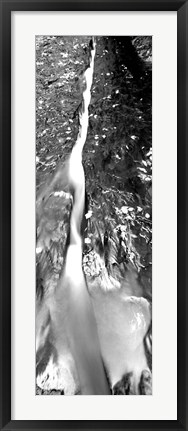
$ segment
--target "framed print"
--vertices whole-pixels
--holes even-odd
[[[1,1],[1,29],[2,89],[1,112],[1,230],[2,236],[1,259],[1,429],[18,429],[115,428],[187,429],[186,412],[187,395],[186,338],[186,210],[187,30],[187,1],[147,2],[125,0],[121,2]]]

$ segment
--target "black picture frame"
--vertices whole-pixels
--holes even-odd
[[[1,165],[0,196],[0,225],[1,229],[0,268],[1,281],[0,292],[0,304],[1,308],[0,331],[1,336],[0,359],[1,386],[0,395],[0,420],[2,430],[24,430],[89,429],[124,429],[179,430],[188,430],[188,425],[186,407],[188,408],[187,396],[188,378],[186,359],[187,349],[187,326],[186,311],[188,314],[187,299],[188,264],[186,265],[188,238],[186,222],[187,218],[187,194],[188,150],[188,116],[187,112],[188,94],[188,1],[176,0],[132,0],[80,1],[46,0],[18,1],[0,0],[1,56],[1,74],[0,81],[1,87],[0,108],[1,130],[0,160]],[[177,303],[178,317],[178,367],[177,420],[127,421],[39,421],[35,420],[19,421],[11,420],[11,11],[61,11],[63,10],[87,11],[124,11],[128,10],[135,11],[177,11],[178,29],[178,50],[177,54],[178,64],[178,144],[177,148],[178,178],[178,299]],[[168,387],[166,395],[168,399]]]

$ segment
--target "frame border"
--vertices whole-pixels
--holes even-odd
[[[107,0],[83,1],[45,0],[23,0],[19,2],[15,0],[0,0],[0,26],[1,30],[0,43],[0,166],[0,236],[2,243],[0,250],[0,305],[1,309],[0,332],[0,418],[1,430],[55,430],[59,429],[90,430],[118,429],[133,430],[188,430],[188,416],[186,410],[188,406],[188,367],[186,363],[188,356],[188,347],[187,334],[188,320],[185,315],[188,310],[188,296],[186,290],[188,279],[188,266],[186,262],[188,243],[188,232],[186,224],[188,213],[187,187],[188,179],[188,131],[188,0]],[[178,298],[177,302],[178,320],[178,340],[177,349],[178,353],[177,416],[177,421],[145,421],[140,420],[132,421],[45,421],[35,420],[19,421],[11,420],[11,11],[63,11],[70,10],[79,11],[126,11],[130,10],[137,11],[177,11],[178,28],[177,33],[177,69],[178,91],[177,97],[178,103],[177,117],[178,133],[177,159],[178,171],[178,198],[177,202],[178,212]]]

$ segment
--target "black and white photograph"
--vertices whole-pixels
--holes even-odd
[[[62,36],[40,35],[35,37],[36,157],[36,296],[35,319],[36,361],[36,395],[152,395],[152,35],[138,36]]]

